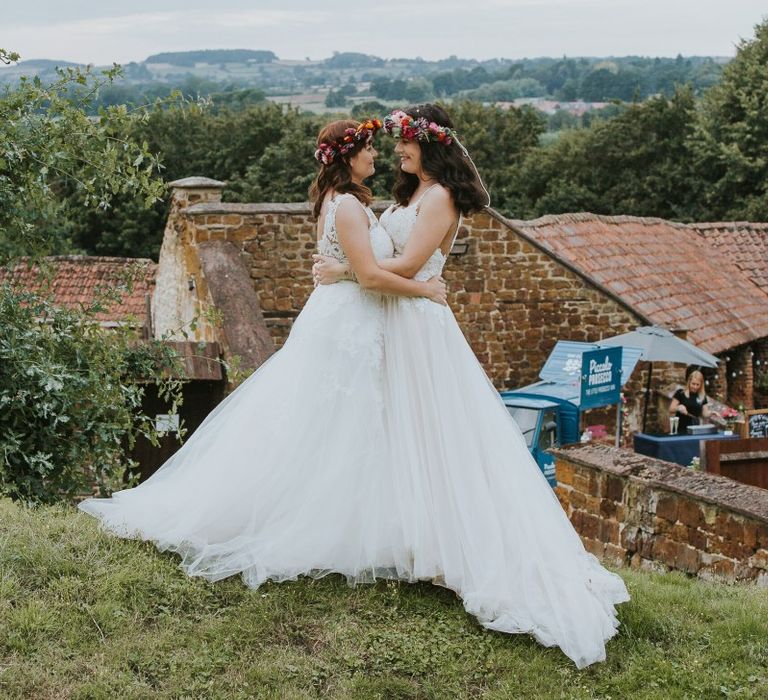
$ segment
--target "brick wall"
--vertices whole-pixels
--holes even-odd
[[[556,454],[557,495],[588,550],[615,563],[628,564],[634,568],[653,569],[667,567],[708,579],[729,580],[754,580],[768,587],[768,490],[741,484],[726,478],[690,470],[626,451],[599,445],[590,445],[558,450]]]
[[[752,345],[753,353],[752,362],[753,366],[754,388],[754,400],[755,408],[768,408],[768,339],[762,339]]]
[[[467,245],[467,253],[451,256],[445,274],[455,292],[451,305],[473,349],[498,388],[513,388],[536,380],[540,369],[558,339],[592,341],[632,330],[640,324],[639,319],[623,306],[588,283],[581,277],[517,234],[493,214],[482,213],[467,220],[461,230],[459,242]]]
[[[511,388],[537,380],[538,371],[558,338],[591,341],[631,330],[640,323],[630,312],[506,227],[498,218],[483,212],[464,221],[458,241],[467,248],[462,255],[451,255],[444,274],[450,289],[449,302],[472,348],[497,388]],[[203,240],[231,240],[239,246],[250,269],[267,324],[277,345],[283,344],[293,322],[312,290],[311,256],[315,249],[315,227],[307,204],[236,204],[204,203],[189,207],[182,214],[189,220],[191,246]]]
[[[313,288],[311,276],[312,255],[316,250],[315,224],[312,220],[308,206],[304,204],[244,205],[218,204],[193,207],[186,211],[193,227],[195,241],[214,240],[230,240],[240,247],[246,265],[254,282],[262,312],[276,345],[280,347],[286,339],[293,321],[304,305]]]
[[[464,251],[450,256],[444,275],[450,286],[449,302],[470,345],[497,389],[514,388],[534,381],[557,339],[592,341],[627,332],[645,323],[619,300],[583,278],[566,263],[546,252],[513,229],[496,213],[490,210],[464,220],[455,249]],[[251,276],[268,329],[277,347],[281,346],[312,289],[311,257],[316,248],[315,226],[307,204],[236,204],[220,202],[221,183],[203,178],[190,178],[176,183],[160,261],[155,299],[156,332],[187,325],[190,318],[204,310],[205,284],[194,249],[200,241],[227,240],[238,246]],[[742,401],[750,391],[754,363],[748,347],[733,353],[737,380],[732,389],[727,369],[723,368],[711,387]],[[628,387],[631,429],[639,429],[647,364],[641,363]],[[683,367],[655,363],[651,391],[673,379],[682,383]],[[649,428],[664,429],[665,416],[659,413],[656,397],[649,397]],[[189,335],[195,339],[215,340],[215,330],[203,319]],[[190,279],[199,283],[196,306],[187,288]],[[768,349],[764,344],[758,359],[768,367]],[[610,414],[590,422],[613,422]],[[386,203],[374,203],[374,210],[382,211]]]
[[[727,351],[726,356],[727,404],[734,406],[742,405],[747,409],[752,409],[754,405],[753,392],[754,388],[753,365],[753,353],[750,345],[744,345]]]

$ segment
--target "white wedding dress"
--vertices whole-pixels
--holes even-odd
[[[432,579],[459,593],[467,611],[475,615],[486,628],[511,633],[531,633],[542,645],[556,645],[580,667],[605,659],[605,642],[617,632],[618,622],[613,605],[630,599],[622,578],[604,569],[593,555],[587,553],[560,504],[526,447],[525,440],[465,339],[450,309],[419,298],[385,298],[385,414],[398,516],[407,545],[406,558],[397,565],[415,579]],[[417,219],[419,201],[408,207],[393,206],[382,215],[381,222],[394,242],[396,253],[402,253]],[[425,280],[442,273],[446,257],[437,249],[414,278]]]
[[[391,474],[386,468],[386,437],[383,425],[383,307],[380,295],[368,293],[351,281],[315,288],[295,322],[285,345],[216,408],[171,459],[144,483],[105,499],[87,499],[79,507],[100,519],[104,528],[120,536],[151,540],[161,549],[181,554],[181,566],[188,574],[217,580],[240,572],[248,586],[257,587],[265,581],[338,572],[357,582],[393,574],[394,548],[401,549]],[[337,204],[353,195],[339,195],[329,204],[318,251],[345,260],[334,228]],[[392,242],[369,209],[370,239],[376,258],[392,257]]]

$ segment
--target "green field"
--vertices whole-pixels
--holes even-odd
[[[526,637],[485,632],[467,615],[452,592],[426,584],[381,583],[349,589],[340,577],[269,585],[252,592],[237,578],[213,584],[187,578],[177,567],[175,557],[158,553],[148,544],[116,540],[99,532],[93,519],[67,508],[28,510],[0,500],[0,698],[10,698],[454,698],[768,698],[768,590],[706,583],[679,575],[621,571],[633,600],[620,607],[621,633],[608,644],[608,661],[579,672],[557,649],[544,649]]]

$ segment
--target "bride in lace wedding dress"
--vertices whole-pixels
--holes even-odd
[[[322,163],[311,193],[318,225],[319,251],[342,261],[350,260],[365,288],[350,281],[314,289],[283,347],[229,396],[210,415],[180,449],[146,482],[106,499],[85,499],[79,508],[98,518],[105,529],[120,536],[141,538],[180,555],[182,568],[190,575],[217,580],[240,572],[249,587],[268,581],[337,572],[354,581],[367,581],[379,576],[398,576],[394,566],[404,548],[392,478],[386,464],[386,436],[383,411],[383,342],[384,310],[381,293],[423,297],[426,304],[445,304],[445,286],[440,280],[414,281],[380,270],[375,261],[393,255],[392,242],[367,206],[372,195],[362,182],[375,170],[372,137],[381,124],[376,120],[360,124],[350,121],[333,122],[320,132],[317,158]]]
[[[390,459],[392,504],[405,548],[397,551],[397,569],[413,579],[429,579],[455,590],[468,610],[487,628],[510,633],[529,633],[546,646],[557,645],[580,668],[605,659],[605,643],[619,628],[614,606],[630,598],[621,578],[603,568],[595,557],[587,553],[553,492],[530,455],[522,435],[468,345],[450,309],[424,300],[390,297],[385,299],[384,356],[384,414]],[[394,243],[396,258],[378,261],[382,268],[421,281],[441,274],[463,214],[478,210],[487,204],[487,194],[465,149],[458,143],[447,113],[433,105],[424,105],[387,116],[384,127],[395,137],[401,168],[394,190],[396,202],[380,219]],[[329,285],[346,272],[345,265],[319,257],[314,269],[317,280]]]

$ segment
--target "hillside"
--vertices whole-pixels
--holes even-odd
[[[322,111],[323,106],[338,108],[365,99],[413,103],[435,99],[470,99],[485,102],[507,102],[528,98],[548,98],[563,102],[602,102],[608,100],[634,101],[658,94],[672,94],[676,85],[688,84],[698,94],[719,81],[726,59],[719,57],[576,57],[478,60],[449,57],[435,62],[413,57],[385,59],[363,53],[337,52],[325,59],[282,59],[270,51],[229,49],[162,53],[124,65],[124,79],[103,91],[107,105],[122,100],[141,102],[175,86],[192,95],[254,88],[280,101],[303,105],[312,104],[314,111]],[[47,60],[33,60],[0,69],[0,82],[13,82],[23,75],[38,74],[44,81],[55,77],[55,67],[65,63]]]
[[[337,576],[272,585],[251,592],[237,578],[212,584],[186,578],[169,555],[160,554],[147,544],[116,540],[100,533],[90,518],[66,508],[28,510],[0,500],[0,695],[4,698],[312,698],[668,698],[762,698],[768,696],[768,597],[763,589],[705,583],[676,575],[621,571],[633,598],[619,610],[623,625],[619,636],[608,644],[609,661],[580,672],[556,649],[544,649],[525,636],[512,637],[483,631],[464,611],[453,593],[433,586],[384,583],[350,589]]]

